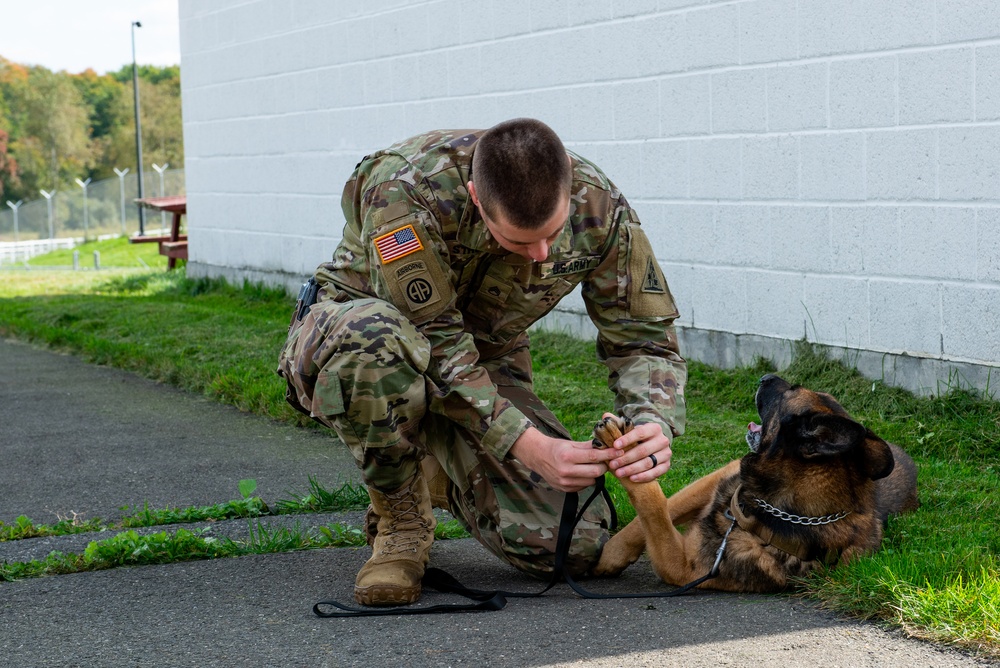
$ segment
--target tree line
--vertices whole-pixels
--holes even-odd
[[[42,66],[27,66],[11,62],[0,56],[0,200],[38,199],[40,189],[53,190],[74,186],[75,179],[102,179],[114,176],[114,168],[136,170],[136,158],[132,66],[126,65],[116,72],[99,75],[89,69],[81,73],[53,72]],[[183,165],[183,147],[179,66],[160,67],[143,65],[138,68],[144,168],[154,163],[180,169]]]

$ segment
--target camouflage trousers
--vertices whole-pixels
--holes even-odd
[[[434,386],[425,375],[430,359],[431,343],[391,303],[376,299],[317,302],[300,322],[294,319],[281,354],[278,371],[288,382],[288,402],[333,430],[354,455],[366,483],[386,491],[396,489],[415,473],[423,456],[435,457],[450,480],[448,494],[449,510],[484,547],[520,570],[539,577],[552,573],[560,516],[565,496],[511,456],[499,460],[482,447],[479,436],[428,410],[428,391]],[[569,434],[532,390],[528,337],[523,335],[523,343],[499,359],[480,360],[499,391],[547,435],[567,439]],[[583,574],[594,565],[608,536],[613,513],[603,497],[596,498],[576,527],[566,565],[570,573]],[[589,497],[593,487],[579,492],[581,502]]]

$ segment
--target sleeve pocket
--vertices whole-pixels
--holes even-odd
[[[340,415],[345,412],[344,400],[338,375],[331,371],[320,371],[317,378],[312,400],[311,417],[322,417]]]

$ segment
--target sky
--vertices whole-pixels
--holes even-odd
[[[118,70],[124,65],[132,63],[131,22],[141,21],[141,28],[135,28],[135,54],[137,63],[161,66],[180,64],[180,57],[177,0],[0,0],[0,55],[10,61],[26,65],[41,65],[53,71],[82,72],[89,68],[100,74]]]

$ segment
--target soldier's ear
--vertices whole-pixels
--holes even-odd
[[[479,207],[480,204],[473,180],[470,179],[467,183],[466,186],[472,200],[475,206]]]

